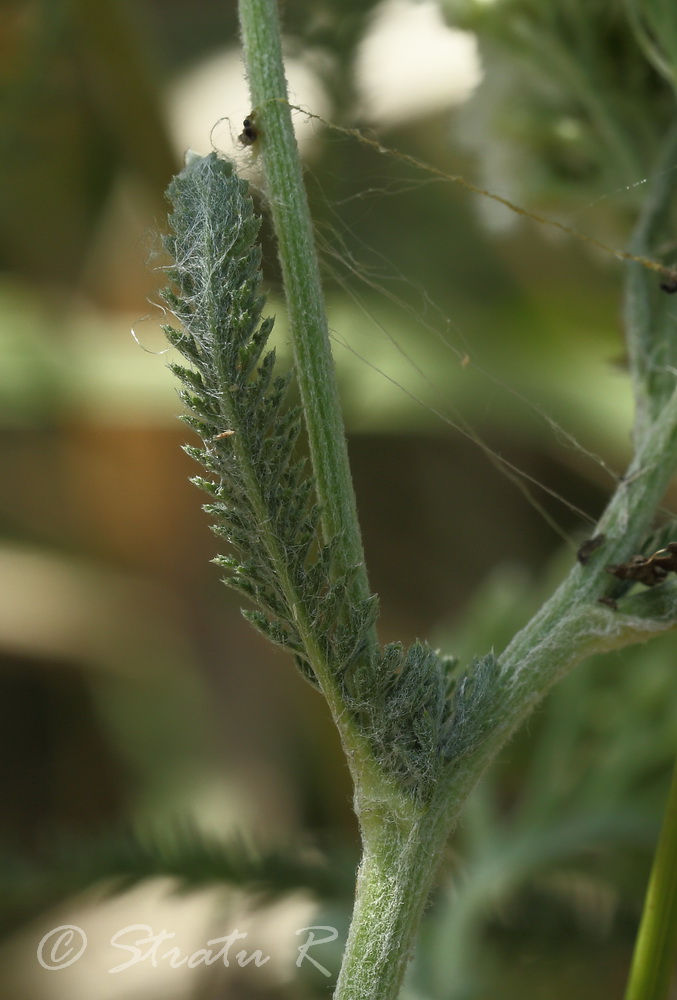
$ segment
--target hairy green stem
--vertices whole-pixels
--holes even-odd
[[[677,610],[675,595],[663,605],[651,591],[635,603],[629,598],[617,611],[598,603],[611,580],[604,567],[631,554],[646,531],[677,462],[677,391],[633,464],[627,478],[614,495],[598,526],[608,537],[586,566],[577,564],[553,596],[499,657],[501,698],[500,716],[487,718],[484,738],[469,752],[453,763],[430,803],[410,822],[407,838],[401,834],[396,801],[391,802],[391,811],[362,822],[366,854],[358,881],[356,905],[336,996],[337,1000],[393,1000],[398,994],[406,964],[401,961],[409,952],[446,838],[456,823],[468,797],[492,759],[555,682],[582,660],[594,654],[642,641],[675,625]],[[421,837],[420,853],[411,846],[410,838]],[[406,894],[397,893],[396,885],[406,885]],[[375,982],[387,984],[376,989]]]
[[[394,1000],[399,991],[420,919],[446,839],[472,789],[494,756],[552,685],[582,659],[602,650],[620,648],[675,625],[677,605],[673,591],[625,599],[617,610],[599,603],[612,583],[605,566],[626,560],[640,549],[677,461],[677,395],[669,356],[660,355],[660,406],[646,405],[646,396],[658,387],[653,377],[634,380],[642,431],[635,435],[636,456],[597,526],[604,539],[585,566],[577,564],[555,594],[499,657],[495,686],[470,706],[470,739],[459,738],[457,754],[440,770],[438,783],[424,797],[403,786],[372,756],[364,734],[346,740],[356,787],[356,805],[364,842],[364,856],[358,877],[356,902],[335,1000]],[[276,0],[240,0],[240,18],[256,128],[271,212],[277,236],[291,324],[296,365],[326,539],[337,540],[337,573],[356,568],[351,597],[362,601],[369,593],[311,224],[287,98]],[[641,309],[652,315],[631,358],[636,369],[655,374],[658,342],[665,329],[658,319],[646,282],[636,290]],[[331,710],[345,737],[352,708],[334,704]],[[654,215],[672,192],[667,182],[649,205]],[[636,300],[628,311],[635,338],[639,321]],[[646,234],[653,228],[644,218]]]
[[[335,562],[337,575],[355,568],[353,594],[356,600],[368,598],[369,588],[332,355],[313,231],[288,101],[282,54],[277,0],[240,0],[239,8],[244,54],[270,210],[276,235],[285,288],[296,367],[326,540],[338,539]]]
[[[293,128],[282,55],[280,23],[277,0],[239,0],[239,14],[245,62],[253,107],[252,115],[258,135],[257,148],[263,167],[267,198],[278,244],[295,361],[295,376],[299,386],[325,540],[334,544],[334,576],[351,575],[350,596],[355,605],[371,597],[351,475],[314,236],[299,154]],[[384,782],[365,738],[358,731],[349,712],[336,700],[334,684],[328,684],[325,691],[344,745],[353,778],[381,791]],[[364,654],[367,658],[379,649],[375,629],[370,628]],[[319,672],[325,674],[323,659],[317,651]]]
[[[633,432],[635,447],[639,448],[645,435],[652,432],[653,421],[658,415],[674,387],[677,358],[670,301],[656,286],[655,278],[639,265],[631,262],[628,266],[624,303],[626,338],[636,406],[635,422]],[[674,187],[673,166],[677,157],[677,126],[673,126],[665,140],[630,247],[631,252],[638,255],[649,253],[671,234],[671,222],[670,202]]]
[[[440,811],[424,810],[413,823],[405,824],[383,815],[379,833],[365,839],[363,858],[358,872],[355,909],[334,1000],[390,1000],[397,996],[412,952],[418,927],[448,834],[448,823]]]
[[[667,997],[674,969],[675,952],[677,947],[677,764],[674,771],[659,843],[655,857],[634,954],[625,1000],[663,1000]]]
[[[612,583],[605,566],[625,560],[640,548],[677,463],[677,393],[675,389],[645,432],[636,437],[638,451],[598,524],[597,532],[606,538],[586,565],[576,564],[558,590],[499,657],[500,712],[488,705],[482,741],[450,766],[445,780],[441,781],[422,821],[420,816],[412,825],[426,841],[421,849],[429,861],[425,873],[410,855],[411,872],[406,870],[407,852],[389,853],[386,842],[365,831],[365,859],[358,884],[357,901],[336,997],[340,1000],[365,1000],[374,997],[390,1000],[397,995],[405,969],[398,959],[410,949],[430,885],[430,875],[443,848],[445,837],[428,837],[428,830],[451,832],[467,799],[491,760],[552,686],[581,660],[600,652],[642,641],[675,625],[677,610],[674,591],[660,595],[652,591],[621,602],[618,611],[599,603]],[[400,899],[400,913],[383,905],[389,888],[403,881],[407,886],[406,900]],[[384,829],[397,828],[397,806],[393,801],[389,817],[379,819]],[[380,956],[380,978],[388,987],[374,993],[375,957]],[[379,951],[378,942],[386,933],[390,944]],[[366,980],[358,972],[365,961],[370,974]],[[650,212],[656,209],[656,199],[650,202]]]

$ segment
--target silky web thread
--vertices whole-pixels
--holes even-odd
[[[536,415],[567,445],[602,469],[612,483],[616,484],[623,478],[596,453],[587,448],[539,405],[471,359],[468,350],[461,350],[451,343],[443,331],[381,283],[392,277],[384,272],[377,277],[374,267],[359,262],[346,246],[340,233],[341,218],[327,198],[324,203],[336,215],[337,223],[331,234],[339,244],[338,250],[317,226],[316,237],[324,268],[388,340],[409,365],[443,401],[445,409],[451,410],[453,417],[429,404],[354,348],[337,331],[330,331],[334,341],[369,366],[428,412],[476,444],[495,467],[510,479],[537,513],[574,550],[578,545],[536,497],[531,487],[546,493],[589,525],[594,525],[596,518],[581,509],[556,491],[518,467],[489,446],[463,416],[450,403],[446,396],[384,324],[380,323],[332,262],[338,261],[358,281],[393,302],[455,355],[464,369],[472,364],[474,371],[511,395]],[[517,214],[544,225],[553,227],[618,259],[635,262],[673,281],[676,272],[654,260],[611,247],[562,223],[522,208],[502,197],[477,186],[460,176],[448,174],[420,160],[387,147],[357,130],[340,127],[295,105],[289,106],[347,138],[359,141],[378,152],[434,175],[429,181],[406,181],[393,190],[392,180],[388,189],[372,187],[351,196],[351,200],[369,194],[395,195],[407,189],[436,181],[456,182],[473,193],[490,198]],[[408,284],[421,293],[426,310],[434,311],[463,343],[465,339],[454,321],[444,316],[426,292],[401,275],[395,275],[395,280]]]
[[[510,479],[532,507],[555,532],[572,548],[577,547],[572,538],[535,496],[532,487],[547,494],[588,524],[593,526],[595,518],[491,448],[468,422],[450,403],[445,395],[384,324],[380,324],[370,310],[330,262],[332,257],[337,260],[359,281],[384,296],[406,312],[456,356],[464,369],[472,364],[473,370],[513,396],[545,422],[552,432],[603,470],[614,484],[619,482],[620,474],[611,469],[601,457],[588,449],[541,407],[489,371],[472,361],[467,350],[460,350],[450,342],[444,332],[383,285],[382,281],[391,278],[386,273],[376,276],[373,267],[365,267],[349,252],[336,227],[332,235],[340,242],[340,250],[332,246],[317,226],[316,236],[324,267],[357,305],[380,330],[406,362],[440,398],[453,417],[429,404],[354,348],[337,331],[330,331],[332,339],[404,393],[418,405],[477,445],[496,468]],[[437,181],[456,183],[472,193],[491,199],[516,214],[558,230],[619,260],[635,262],[671,281],[675,280],[675,270],[649,258],[612,247],[563,223],[523,208],[503,197],[478,186],[459,175],[452,175],[421,160],[388,147],[358,130],[338,126],[303,108],[289,104],[290,108],[321,124],[328,129],[367,146],[373,150],[431,175],[428,181],[399,182],[397,190],[370,189],[350,197],[356,198],[371,193],[394,195],[407,188]],[[434,311],[461,340],[465,339],[455,323],[444,316],[424,290],[418,289],[422,294],[426,308]],[[395,275],[396,280],[412,285],[405,276]]]

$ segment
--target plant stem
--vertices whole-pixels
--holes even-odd
[[[378,836],[365,838],[363,857],[358,874],[355,909],[334,1000],[392,1000],[398,995],[413,948],[420,920],[448,833],[448,825],[442,813],[426,810],[411,823],[404,826],[393,817],[382,816]]]
[[[314,237],[297,145],[294,135],[283,64],[277,0],[240,0],[239,13],[246,65],[270,211],[278,243],[299,387],[302,400],[326,541],[337,539],[335,566],[337,576],[354,568],[353,597],[358,601],[370,595],[332,355]]]
[[[663,1000],[667,997],[674,968],[675,952],[677,945],[677,763],[674,771],[659,842],[654,861],[626,992],[624,1000]]]
[[[501,713],[488,717],[485,735],[474,748],[452,765],[427,807],[410,804],[413,816],[402,834],[404,803],[384,802],[380,811],[361,817],[365,853],[358,880],[355,909],[334,1000],[393,1000],[398,994],[418,924],[445,843],[474,787],[495,755],[552,686],[577,663],[595,653],[624,646],[675,626],[675,596],[663,617],[630,613],[610,610],[596,602],[610,579],[604,568],[611,561],[628,557],[645,533],[677,461],[677,395],[676,391],[632,464],[627,481],[619,486],[599,524],[609,539],[587,566],[575,565],[557,591],[500,656]]]
[[[585,566],[575,565],[558,589],[529,622],[513,639],[499,658],[502,697],[500,716],[492,720],[483,740],[450,775],[447,788],[449,823],[454,823],[464,802],[491,759],[552,686],[578,663],[594,654],[624,647],[675,626],[674,594],[666,609],[658,610],[660,595],[651,590],[639,597],[635,606],[629,598],[620,610],[611,610],[598,603],[610,580],[605,566],[626,559],[637,550],[650,527],[656,509],[677,466],[677,393],[676,389],[632,463],[624,482],[619,485],[598,524],[597,532],[606,534],[606,540]]]
[[[652,425],[673,389],[675,378],[674,369],[677,356],[674,345],[673,322],[666,296],[656,289],[654,276],[635,263],[629,263],[627,271],[624,308],[627,344],[636,405],[635,422],[633,432],[635,447],[639,448],[645,434],[651,432]],[[669,236],[672,215],[670,209],[675,186],[674,177],[670,172],[677,155],[677,124],[666,135],[661,154],[656,163],[651,185],[647,193],[641,214],[630,244],[630,250],[636,254],[650,253]]]
[[[628,606],[628,611],[615,612],[597,603],[611,581],[604,569],[609,562],[625,560],[639,549],[677,462],[677,392],[671,384],[658,411],[649,410],[644,433],[636,435],[636,456],[599,522],[606,540],[586,566],[576,565],[555,594],[499,657],[497,687],[478,708],[475,739],[448,764],[427,804],[397,785],[371,756],[364,738],[347,737],[340,704],[331,707],[346,744],[356,786],[356,803],[364,844],[364,856],[358,877],[356,902],[335,1000],[393,1000],[399,992],[420,919],[446,838],[473,788],[496,753],[551,686],[580,660],[601,650],[618,648],[673,626],[677,617],[675,598],[658,614],[659,599]],[[336,541],[336,573],[355,569],[351,597],[356,601],[366,598],[369,592],[323,300],[313,233],[287,98],[276,0],[240,0],[240,20],[255,123],[284,279],[296,365],[326,539]],[[660,332],[651,324],[650,335]]]
[[[630,599],[627,612],[610,610],[598,603],[610,579],[604,568],[611,562],[624,560],[639,547],[677,463],[677,389],[643,439],[626,477],[612,497],[597,529],[608,537],[586,566],[576,564],[555,593],[499,657],[501,698],[500,713],[489,707],[484,736],[467,754],[454,763],[437,788],[432,801],[411,823],[411,837],[420,836],[420,853],[397,830],[397,805],[391,801],[390,812],[362,819],[365,857],[358,881],[356,904],[335,1000],[392,1000],[397,996],[411,946],[445,839],[454,827],[468,797],[492,759],[555,682],[588,656],[646,639],[660,631],[674,627],[676,615],[675,599],[662,613],[634,613]],[[406,893],[399,892],[399,885],[406,885]],[[658,596],[649,591],[649,602]]]

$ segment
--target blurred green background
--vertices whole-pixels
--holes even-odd
[[[8,1000],[78,997],[270,998],[326,996],[330,979],[308,963],[296,969],[299,927],[336,926],[340,939],[313,954],[334,973],[349,915],[358,844],[348,776],[326,707],[283,655],[250,630],[210,561],[218,548],[189,477],[198,471],[180,447],[187,439],[161,333],[163,191],[187,148],[225,150],[259,184],[256,160],[236,143],[248,105],[238,47],[235,3],[210,0],[6,0],[0,11],[0,422],[2,549],[0,557],[0,847],[3,875],[0,983]],[[382,599],[382,640],[425,638],[464,658],[504,645],[564,573],[628,457],[631,409],[620,322],[622,266],[582,243],[562,238],[300,113],[296,114],[323,266],[371,583]],[[292,101],[343,127],[363,127],[387,146],[468,178],[618,246],[626,246],[657,141],[673,114],[673,95],[647,62],[617,6],[597,0],[581,18],[575,4],[386,2],[286,0],[283,7]],[[674,639],[586,665],[562,684],[488,774],[453,841],[407,988],[408,999],[615,997],[621,993],[675,748]],[[171,930],[184,955],[237,927],[272,960],[264,967],[154,968],[149,961],[113,977],[112,933],[133,924]],[[51,973],[36,960],[36,944],[55,926],[72,923],[88,930],[87,955],[69,968]],[[289,357],[274,247],[264,225],[265,270],[282,362]],[[130,876],[131,890],[110,896],[121,874]],[[585,77],[573,81],[566,54]]]

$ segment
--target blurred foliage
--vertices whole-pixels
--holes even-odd
[[[0,860],[4,890],[0,919],[9,921],[8,928],[16,932],[18,921],[33,918],[54,903],[80,892],[99,882],[106,882],[110,892],[121,893],[146,879],[167,878],[173,879],[177,892],[193,892],[210,883],[245,888],[258,906],[270,904],[276,897],[302,889],[308,891],[327,904],[337,897],[348,908],[356,857],[344,848],[325,845],[326,856],[307,850],[305,858],[296,844],[256,846],[237,835],[226,841],[207,836],[198,829],[177,823],[162,830],[115,833],[81,840],[55,835],[43,846],[40,862],[30,862],[19,854],[6,852]]]
[[[484,64],[491,69],[474,98],[461,133],[478,154],[487,188],[501,191],[521,204],[538,205],[561,216],[576,215],[584,204],[601,200],[594,218],[596,235],[607,230],[608,238],[618,240],[642,200],[642,179],[653,166],[659,141],[674,118],[674,90],[642,55],[636,34],[640,14],[628,20],[628,9],[637,11],[639,5],[596,0],[586,5],[584,14],[578,4],[556,0],[498,0],[493,4],[475,0],[443,0],[442,4],[452,23],[478,32]],[[664,39],[670,45],[676,34],[674,6],[649,0],[643,7],[657,50]],[[627,191],[619,219],[617,205],[609,200],[609,192]]]

